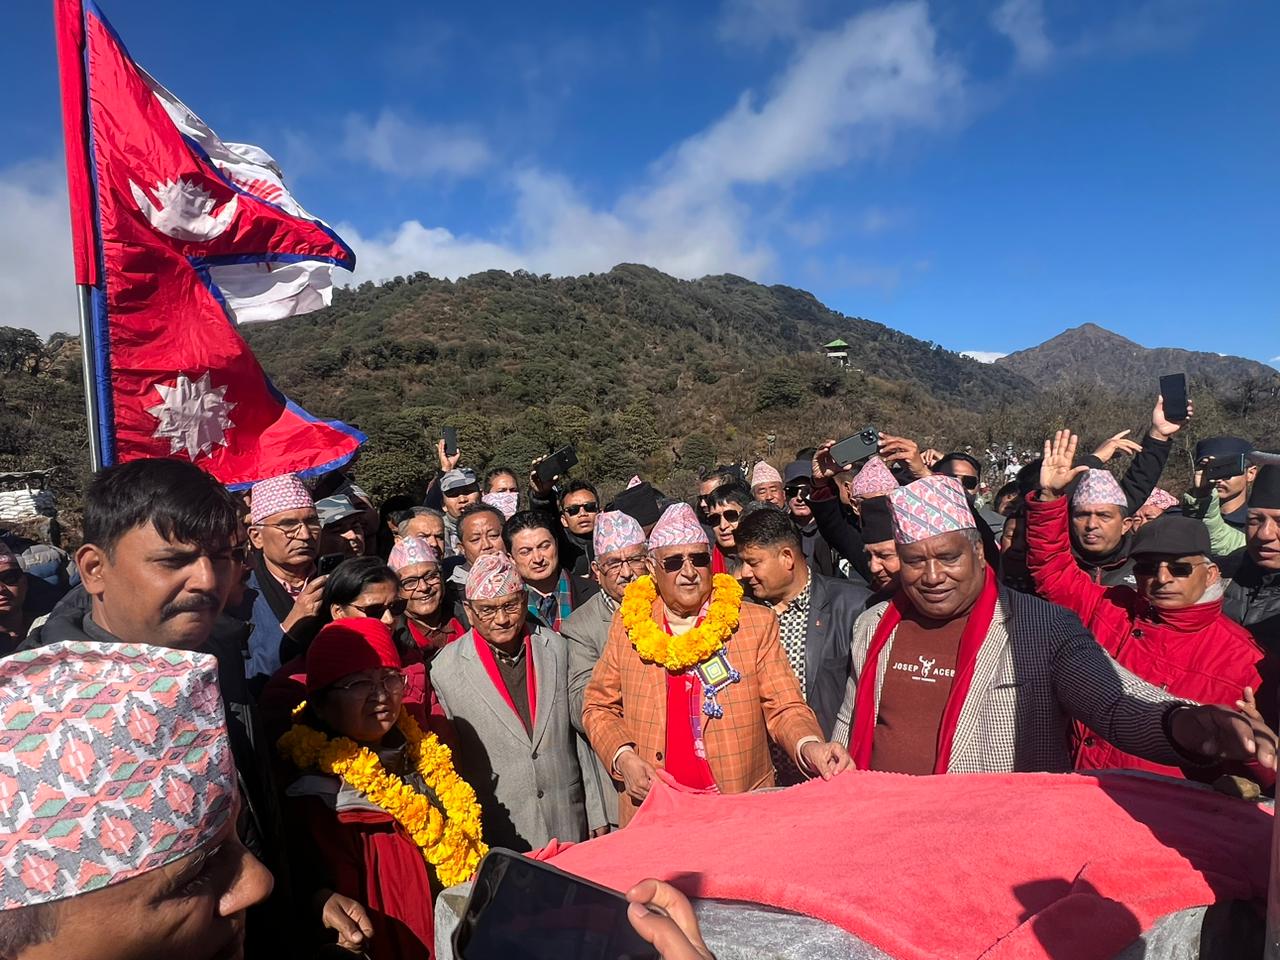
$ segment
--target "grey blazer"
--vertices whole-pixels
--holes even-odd
[[[864,586],[845,580],[811,574],[812,580],[805,645],[805,696],[826,737],[832,733],[850,675],[851,651],[855,624],[864,611],[871,592]]]
[[[607,595],[602,589],[575,610],[560,626],[568,645],[569,671],[568,689],[572,721],[586,743],[586,733],[582,723],[584,692],[606,644],[615,609],[610,607]],[[594,794],[609,825],[617,829],[620,785],[616,783],[594,752],[590,750],[592,762],[583,766],[589,802]]]
[[[1182,702],[1118,666],[1074,614],[1059,606],[1001,587],[990,627],[978,655],[971,684],[961,710],[947,772],[1070,772],[1070,719],[1078,719],[1124,751],[1161,764],[1178,766],[1182,761],[1164,734],[1162,719],[1169,706]],[[857,622],[852,651],[853,669],[832,739],[847,745],[858,680],[863,673],[870,644],[887,604],[882,603],[867,611]],[[891,636],[878,661],[876,699],[877,711],[893,640]]]
[[[458,747],[454,754],[457,771],[476,791],[482,810],[484,839],[492,846],[505,846],[521,852],[542,848],[552,839],[577,842],[587,838],[589,827],[582,768],[590,754],[570,721],[567,687],[568,661],[563,637],[547,629],[536,627],[531,646],[537,682],[537,700],[532,737],[493,684],[477,655],[471,630],[439,652],[431,664],[431,682],[440,703],[456,728]],[[603,823],[603,815],[597,810],[593,819]]]

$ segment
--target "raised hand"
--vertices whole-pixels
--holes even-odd
[[[1142,450],[1141,444],[1126,438],[1131,430],[1124,430],[1110,438],[1093,451],[1093,455],[1106,464],[1118,452],[1123,452],[1132,456]]]
[[[917,443],[913,440],[881,433],[879,455],[886,464],[903,462],[916,479],[931,475],[931,471],[921,457]]]
[[[441,473],[457,468],[461,458],[461,452],[460,448],[451,456],[446,454],[445,449],[445,442],[442,437],[437,443],[436,448]]]
[[[830,455],[830,449],[838,442],[833,439],[826,439],[817,448],[811,463],[811,475],[815,484],[830,480],[841,472],[841,468]]]
[[[1194,404],[1188,399],[1187,407],[1188,411],[1186,420],[1178,422],[1171,421],[1165,418],[1163,396],[1158,396],[1152,415],[1152,421],[1149,435],[1154,439],[1167,440],[1173,436],[1188,422],[1192,419],[1194,412]]]
[[[1089,469],[1086,465],[1073,466],[1078,445],[1078,437],[1067,430],[1059,430],[1052,439],[1045,441],[1040,474],[1040,500],[1051,501],[1063,496],[1075,478]]]

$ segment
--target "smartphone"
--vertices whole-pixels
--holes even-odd
[[[350,554],[337,553],[320,556],[318,560],[318,573],[321,575],[327,575],[333,572],[342,562],[350,557]]]
[[[627,916],[628,901],[616,892],[510,850],[492,848],[480,864],[471,893],[452,939],[456,960],[660,960],[659,952],[636,933]]]
[[[442,438],[444,442],[444,451],[445,455],[451,457],[457,454],[458,448],[458,437],[456,428],[447,426],[442,429]]]
[[[879,431],[874,427],[868,426],[856,434],[840,441],[830,448],[829,454],[836,463],[843,467],[868,458],[879,452]]]
[[[1186,420],[1188,415],[1188,401],[1185,373],[1160,376],[1160,395],[1163,399],[1163,407],[1165,418],[1172,422],[1181,422]]]
[[[1219,459],[1215,458],[1209,458],[1209,462],[1205,468],[1204,481],[1206,483],[1244,475],[1247,465],[1244,453]]]
[[[540,481],[545,485],[550,485],[557,476],[565,476],[570,468],[579,462],[573,445],[569,445],[560,449],[537,463],[535,467]]]

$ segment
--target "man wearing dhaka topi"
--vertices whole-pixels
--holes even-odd
[[[649,574],[628,585],[604,650],[584,694],[583,723],[595,752],[625,791],[620,798],[619,823],[625,825],[645,798],[659,768],[685,787],[735,794],[776,784],[768,742],[775,741],[806,775],[828,779],[851,766],[845,748],[825,741],[780,641],[777,618],[765,608],[743,603],[741,586],[729,575],[712,576],[709,539],[690,506],[677,503],[665,510],[649,539]]]

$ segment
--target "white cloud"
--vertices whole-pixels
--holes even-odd
[[[988,351],[971,351],[961,351],[961,356],[967,357],[975,360],[979,362],[989,364],[1008,355],[1004,352]]]
[[[345,120],[343,150],[349,158],[361,161],[375,169],[401,178],[474,175],[487,166],[491,160],[491,152],[483,140],[463,130],[406,119],[395,111],[384,109],[373,121],[354,113]]]
[[[537,169],[522,170],[511,178],[516,200],[513,218],[490,240],[458,236],[411,219],[389,233],[367,238],[347,230],[359,259],[356,280],[377,279],[418,270],[449,277],[505,265],[558,274],[606,270],[621,261],[643,262],[683,278],[728,271],[756,277],[768,274],[776,258],[771,246],[751,238],[784,231],[785,223],[762,225],[738,193],[742,188],[785,187],[818,171],[839,167],[883,149],[904,131],[935,129],[955,120],[964,107],[965,78],[959,67],[940,54],[924,2],[899,3],[856,16],[803,42],[765,96],[745,90],[731,109],[705,129],[678,144],[652,165],[644,181],[603,207],[590,205],[565,178]]]
[[[1024,68],[1034,70],[1047,66],[1053,55],[1053,47],[1047,35],[1042,0],[1003,0],[991,15],[991,22],[994,29],[1006,37],[1013,46],[1018,64]]]
[[[78,324],[71,249],[65,173],[63,166],[56,161],[41,161],[0,169],[0,221],[5,225],[0,234],[0,302],[4,306],[0,322],[8,326],[26,327],[46,336],[55,331],[74,331]]]

